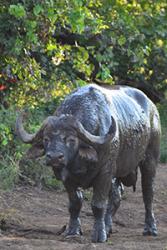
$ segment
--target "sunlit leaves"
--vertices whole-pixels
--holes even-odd
[[[164,43],[162,39],[158,39],[157,41],[156,39],[156,43],[158,47],[163,47]]]
[[[166,1],[159,0],[155,1],[149,0],[136,1],[116,0],[64,0],[60,1],[56,0],[38,1],[31,0],[22,2],[15,0],[14,4],[4,3],[0,18],[0,31],[1,35],[0,44],[0,50],[2,57],[2,61],[0,65],[1,71],[9,71],[13,78],[17,80],[16,84],[12,85],[7,81],[9,77],[2,77],[3,84],[14,101],[17,92],[17,99],[21,100],[19,105],[26,103],[22,100],[28,98],[30,103],[35,106],[41,101],[47,101],[53,90],[55,96],[56,83],[69,86],[75,86],[82,85],[88,82],[99,80],[110,84],[128,81],[133,83],[146,81],[153,85],[159,90],[166,86],[167,70],[166,64],[167,58],[167,44],[166,40],[167,34],[167,5]],[[46,91],[41,90],[44,85]],[[61,90],[57,90],[60,95]]]
[[[51,91],[51,96],[55,98],[56,97],[60,98],[60,97],[64,98],[63,97],[71,92],[71,88],[65,84],[61,82],[58,82],[55,87],[55,89],[54,87]]]
[[[89,60],[89,55],[87,50],[85,48],[81,47],[77,47],[75,53],[73,55],[73,68],[79,70],[77,71],[85,73],[85,76],[88,80],[89,78],[89,77],[93,69],[93,65],[89,63],[88,58]]]
[[[52,51],[56,49],[57,49],[57,47],[56,43],[54,43],[50,40],[46,47],[47,52],[48,51]]]
[[[108,67],[104,65],[103,66],[102,64],[101,69],[97,75],[97,78],[99,78],[104,82],[106,82],[112,84],[113,82],[113,77],[111,75],[110,71]]]

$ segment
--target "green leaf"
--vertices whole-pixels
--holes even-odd
[[[16,4],[18,5],[10,5],[9,8],[9,13],[17,18],[21,18],[26,16],[26,12],[24,8],[21,4]]]
[[[47,45],[46,49],[48,50],[46,51],[52,51],[56,49],[57,49],[57,45],[52,43],[53,42],[49,42]]]
[[[118,40],[118,44],[121,46],[123,46],[126,42],[126,37],[122,35],[121,35]]]
[[[84,31],[85,25],[84,21],[85,19],[84,10],[83,12],[81,8],[77,8],[79,9],[76,9],[70,13],[69,17],[70,19],[70,23],[72,27],[72,30],[75,32],[82,33]]]
[[[43,13],[43,9],[41,5],[38,4],[34,6],[36,7],[33,8],[33,12],[35,16],[38,16],[42,11]]]
[[[26,24],[26,28],[28,32],[34,32],[37,26],[37,22],[33,20],[28,20],[24,23]]]
[[[27,32],[26,36],[28,41],[32,42],[32,43],[36,44],[38,40],[36,33],[34,33],[34,32],[30,30],[30,31]]]
[[[58,18],[56,12],[54,8],[48,8],[47,12],[47,16],[49,20],[50,20],[53,25],[54,23],[57,19]]]
[[[8,140],[6,138],[2,140],[2,145],[5,146],[8,144]]]

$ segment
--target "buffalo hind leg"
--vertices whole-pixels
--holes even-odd
[[[68,228],[66,232],[66,236],[75,235],[82,235],[80,219],[79,218],[80,211],[82,206],[83,198],[82,192],[79,190],[71,189],[71,187],[69,188],[67,188],[67,190],[69,198],[69,209],[70,217],[69,224]]]
[[[105,223],[107,235],[109,238],[110,233],[112,233],[112,218],[115,214],[120,205],[121,201],[121,196],[123,192],[124,189],[122,184],[117,178],[113,178],[112,181],[112,186],[109,193],[109,197],[106,211],[105,218]]]
[[[157,229],[153,211],[153,187],[156,170],[157,160],[155,160],[153,156],[150,154],[148,154],[144,162],[143,161],[141,165],[140,163],[141,177],[142,187],[143,199],[145,207],[145,224],[144,228],[143,235],[148,235],[157,236]]]

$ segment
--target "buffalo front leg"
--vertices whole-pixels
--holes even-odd
[[[145,224],[144,228],[143,235],[148,235],[157,236],[157,229],[153,211],[153,188],[155,173],[156,165],[154,160],[153,157],[149,156],[149,158],[145,160],[142,164],[140,168],[141,169],[142,187],[143,199],[145,207]]]
[[[107,235],[109,238],[110,233],[112,233],[112,218],[115,214],[120,205],[121,201],[121,197],[124,190],[124,188],[122,184],[117,178],[113,178],[112,181],[112,186],[109,193],[109,197],[106,211],[105,218],[105,223]]]
[[[92,234],[92,242],[105,242],[107,239],[107,235],[105,223],[105,214],[107,201],[110,188],[111,184],[111,177],[108,173],[108,175],[103,175],[98,177],[94,186],[93,187],[92,209],[94,217],[94,224]]]
[[[68,193],[69,201],[69,210],[70,216],[69,225],[66,234],[66,236],[73,235],[82,235],[81,229],[81,225],[79,217],[80,211],[82,206],[83,196],[81,191],[76,189],[71,189],[71,186],[70,189],[66,187]]]

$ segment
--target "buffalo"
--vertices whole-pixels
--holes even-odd
[[[70,219],[66,235],[80,235],[82,234],[79,216],[83,200],[82,190],[92,186],[93,192],[91,204],[94,217],[94,223],[92,233],[92,242],[105,242],[112,231],[112,217],[120,205],[121,182],[126,186],[133,186],[134,190],[136,185],[138,168],[141,172],[141,178],[143,199],[145,207],[145,222],[143,234],[157,236],[157,229],[153,211],[153,184],[159,159],[160,137],[161,132],[159,115],[156,107],[148,97],[140,90],[126,86],[119,86],[103,87],[95,84],[91,84],[77,89],[67,96],[57,109],[53,115],[45,119],[41,127],[36,133],[32,134],[26,132],[23,126],[23,116],[19,115],[16,122],[16,131],[18,135],[24,143],[28,143],[32,145],[27,153],[27,157],[32,158],[36,158],[45,155],[46,161],[46,165],[52,166],[55,176],[62,181],[68,194]]]

